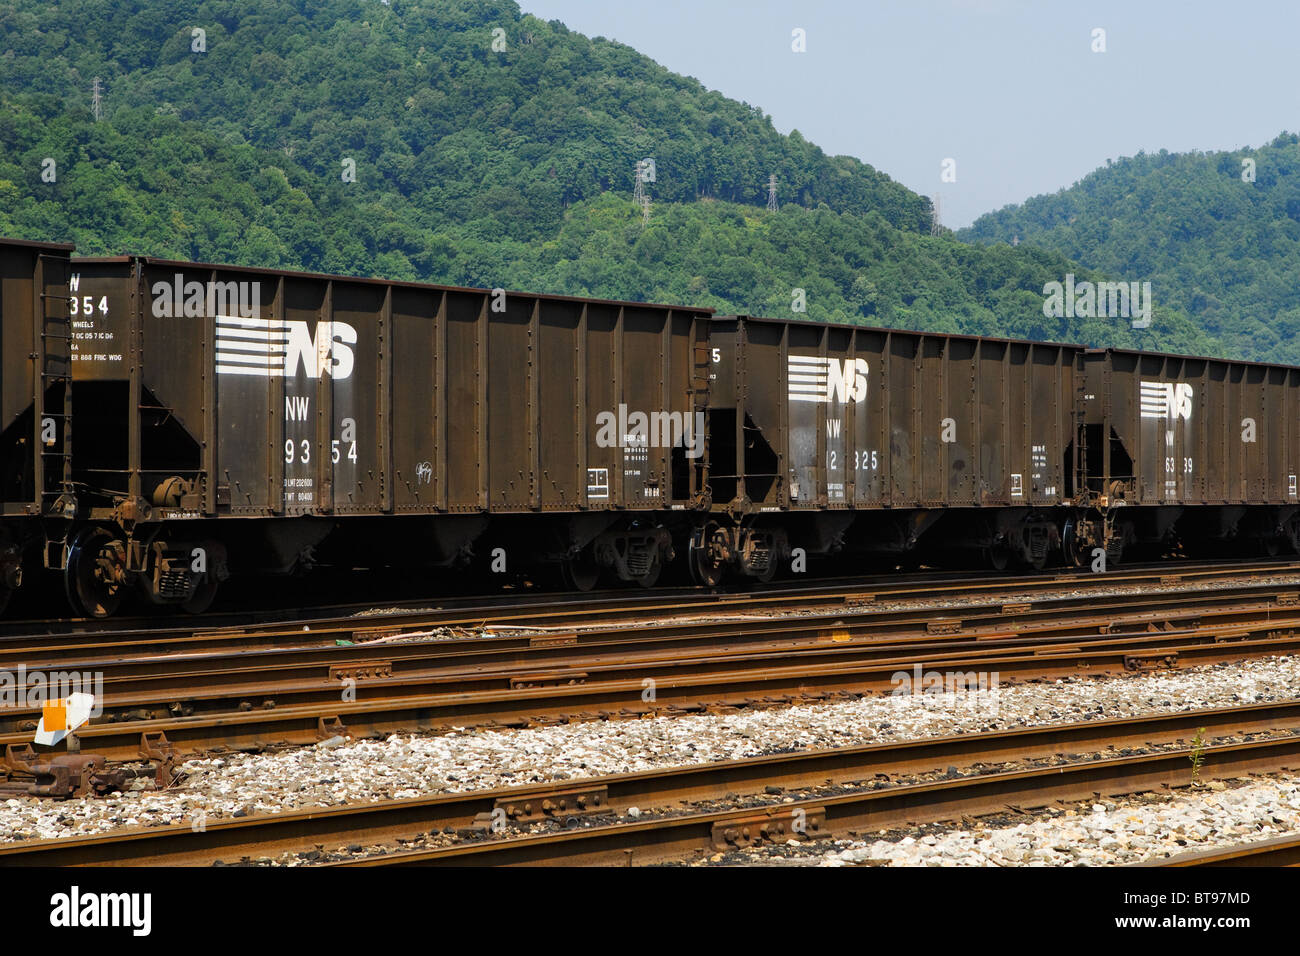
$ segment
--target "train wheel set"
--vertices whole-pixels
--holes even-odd
[[[316,566],[445,569],[491,563],[492,570],[541,568],[579,592],[608,584],[652,587],[668,574],[706,587],[806,571],[809,561],[861,562],[863,566],[956,565],[1037,569],[1057,561],[1102,571],[1133,555],[1275,554],[1300,548],[1300,368],[1076,346],[711,314],[710,309],[517,293],[143,258],[75,258],[71,245],[0,240],[0,483],[0,604],[33,577],[58,576],[75,614],[107,617],[133,596],[199,613],[229,576],[302,573]]]

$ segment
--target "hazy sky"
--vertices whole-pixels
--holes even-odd
[[[524,10],[546,20],[560,19],[576,32],[624,41],[675,72],[695,77],[705,86],[764,109],[782,133],[795,129],[829,153],[857,156],[918,192],[939,197],[944,225],[961,228],[982,213],[1070,185],[1105,161],[1139,152],[1233,149],[1264,144],[1283,130],[1300,131],[1300,3],[1150,0],[1059,2],[1055,0],[751,0],[519,0]],[[806,53],[791,52],[793,29],[806,31]],[[940,182],[944,159],[955,159],[956,182]],[[1095,28],[1105,29],[1105,52],[1093,52]]]

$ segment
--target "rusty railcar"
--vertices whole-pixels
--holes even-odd
[[[1300,473],[1300,369],[1275,365],[1107,349],[1087,351],[1080,359],[1084,377],[1079,402],[1081,455],[1077,513],[1065,530],[1068,556],[1081,562],[1086,554],[1101,548],[1112,561],[1133,548],[1153,553],[1179,543],[1188,553],[1209,555],[1242,550],[1274,554],[1281,549],[1300,550],[1300,500],[1297,496],[1297,477]]]
[[[701,503],[700,435],[692,415],[705,372],[708,310],[124,257],[74,259],[71,285],[94,309],[78,318],[71,367],[78,404],[78,438],[72,458],[72,475],[83,488],[77,538],[68,560],[74,602],[89,613],[110,611],[125,584],[138,583],[151,599],[202,607],[230,568],[287,571],[321,561],[449,564],[500,547],[502,560],[557,562],[577,584],[589,586],[602,570],[649,586],[674,555],[670,523]]]
[[[1040,567],[1053,557],[1101,568],[1127,554],[1300,550],[1300,368],[1075,346],[711,314],[707,309],[507,292],[128,257],[70,259],[68,246],[0,241],[3,509],[0,515],[0,601],[19,583],[24,562],[60,570],[73,607],[85,614],[111,614],[127,590],[199,611],[231,570],[282,573],[315,565],[450,565],[481,561],[495,571],[554,566],[573,587],[590,588],[602,576],[649,586],[679,558],[696,581],[713,586],[729,573],[764,580],[811,557],[848,554],[884,561]]]
[[[1058,543],[1059,511],[1072,494],[1076,359],[1081,350],[1073,346],[743,317],[716,317],[711,325],[715,383],[710,395],[709,479],[714,507],[738,519],[713,531],[715,566],[729,562],[760,576],[767,572],[746,565],[801,548],[810,555],[847,550],[884,555],[923,554],[929,542],[931,558],[973,551],[999,568],[1011,561],[1040,568]]]
[[[62,541],[76,506],[69,465],[69,319],[68,278],[72,245],[0,239],[0,482],[4,483],[0,522],[0,611],[21,581],[24,553],[41,546],[43,563],[60,562],[57,543]],[[48,540],[57,544],[52,550],[43,546]]]

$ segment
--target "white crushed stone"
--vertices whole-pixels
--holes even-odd
[[[1215,781],[1207,787],[1179,791],[1166,802],[1141,804],[1131,800],[1095,804],[1081,813],[1071,809],[1014,826],[971,830],[957,829],[894,841],[840,841],[822,857],[803,861],[823,866],[870,865],[909,866],[1085,866],[1116,865],[1166,858],[1182,853],[1264,840],[1300,830],[1300,782],[1292,778],[1271,778],[1228,787]]]
[[[163,792],[151,790],[57,802],[23,797],[0,802],[0,841],[97,833],[121,827],[219,819],[233,816],[482,789],[742,758],[765,753],[878,742],[1300,698],[1300,658],[1286,656],[1142,675],[1107,678],[1080,677],[1000,687],[996,690],[931,696],[887,695],[840,702],[721,714],[590,722],[514,730],[471,730],[436,736],[394,735],[382,741],[328,741],[318,746],[264,754],[232,753],[188,761],[182,768],[191,777],[178,789]]]

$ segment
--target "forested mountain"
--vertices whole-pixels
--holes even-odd
[[[175,0],[10,0],[0,12],[0,235],[74,241],[83,254],[136,252],[173,257],[537,291],[712,305],[720,310],[790,316],[795,289],[805,289],[808,317],[902,327],[1205,351],[1217,347],[1174,308],[1157,306],[1155,331],[1138,339],[1124,319],[1045,318],[1043,287],[1069,273],[1100,278],[1054,251],[961,244],[949,233],[930,236],[930,202],[856,159],[828,156],[797,134],[780,135],[760,110],[725,98],[615,42],[588,38],[527,15],[506,0]],[[647,156],[656,160],[649,220],[631,200],[636,163]],[[768,175],[777,175],[781,209],[765,209]],[[91,89],[100,78],[100,117],[92,113]]]
[[[976,243],[1020,242],[1054,250],[1082,264],[1126,281],[1151,281],[1154,302],[1184,314],[1218,342],[1221,354],[1300,365],[1300,137],[1285,133],[1264,147],[1233,152],[1140,154],[1108,163],[1070,188],[986,215],[959,235]]]

